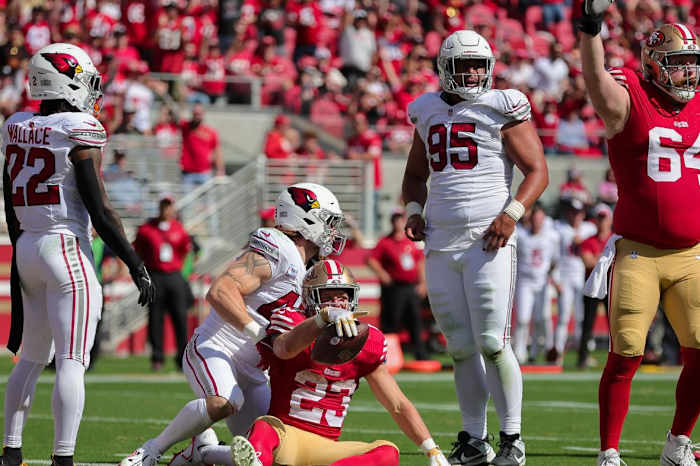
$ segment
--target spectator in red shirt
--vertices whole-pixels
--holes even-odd
[[[608,240],[612,234],[612,223],[613,213],[610,207],[603,203],[598,203],[594,209],[594,217],[593,221],[596,225],[598,229],[597,234],[582,241],[579,247],[579,253],[584,263],[586,272],[586,279],[589,276],[599,259]],[[578,367],[582,368],[595,366],[598,363],[590,357],[588,344],[592,336],[592,330],[598,307],[601,300],[584,295],[584,316],[582,324],[578,356]],[[607,300],[602,300],[603,304],[607,307]]]
[[[157,57],[156,61],[157,65],[156,70],[169,73],[179,73],[182,71],[184,58],[183,45],[183,38],[185,31],[176,2],[176,0],[166,0],[163,9],[158,16],[158,23],[155,35],[155,42]]]
[[[290,1],[287,5],[289,22],[296,30],[296,45],[293,57],[295,63],[302,57],[307,55],[314,56],[324,24],[324,17],[319,3],[311,0]]]
[[[577,199],[587,205],[591,204],[592,198],[590,193],[582,181],[582,171],[572,164],[567,171],[567,181],[560,186],[560,199]]]
[[[179,129],[176,123],[173,111],[166,106],[162,106],[160,112],[157,122],[153,129],[153,135],[155,136],[157,145],[160,149],[162,154],[168,158],[175,158],[177,155],[177,144],[179,141]]]
[[[384,333],[397,333],[405,327],[409,332],[416,360],[428,359],[422,339],[421,300],[426,294],[423,252],[403,233],[406,221],[404,211],[393,212],[391,218],[392,232],[380,240],[367,258],[367,264],[379,278],[381,285],[381,312],[380,316],[381,328]]]
[[[224,58],[216,41],[211,41],[207,46],[208,51],[202,60],[202,70],[203,74],[202,81],[202,88],[209,98],[210,103],[214,103],[225,94],[226,87],[225,76],[225,67]]]
[[[30,55],[32,55],[38,50],[51,43],[51,32],[48,21],[46,19],[46,11],[40,6],[32,8],[32,20],[24,26],[23,30],[26,42],[25,44]]]
[[[365,115],[361,113],[356,113],[353,117],[353,128],[354,134],[348,142],[347,159],[372,161],[374,166],[374,183],[375,191],[374,195],[375,213],[375,218],[378,218],[378,203],[379,193],[382,183],[381,163],[382,149],[382,141],[378,135],[370,129]]]
[[[224,176],[224,167],[219,142],[218,132],[212,127],[203,123],[205,112],[203,105],[195,104],[192,110],[192,120],[180,122],[180,129],[182,136],[181,168],[183,176],[183,183],[191,189],[195,186],[205,183],[212,178],[214,169],[217,176]]]
[[[148,32],[149,22],[149,2],[142,0],[125,0],[122,4],[123,6],[122,19],[127,31],[127,37],[131,45],[138,47],[143,51],[146,51],[147,47],[152,45],[148,43],[150,40]]]
[[[292,145],[286,136],[286,132],[290,129],[290,119],[285,115],[280,114],[275,119],[273,128],[268,132],[264,146],[264,153],[268,159],[286,159],[292,156],[293,150]]]
[[[156,297],[149,307],[149,323],[148,327],[149,341],[152,347],[151,361],[153,370],[160,370],[164,361],[163,346],[163,333],[164,317],[166,312],[170,315],[177,342],[178,351],[175,361],[178,368],[182,369],[182,358],[187,341],[187,311],[192,294],[188,284],[181,274],[183,263],[192,246],[190,237],[184,228],[176,218],[176,212],[173,199],[165,196],[159,203],[159,215],[140,226],[134,244],[134,249],[144,262],[151,274],[153,280],[157,287]]]
[[[543,108],[541,112],[537,111],[533,106],[533,116],[538,129],[538,133],[542,142],[544,153],[549,155],[558,153],[556,137],[560,119],[557,110],[557,102],[553,99],[547,99],[544,104]]]

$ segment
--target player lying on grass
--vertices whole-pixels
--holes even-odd
[[[327,324],[319,315],[326,313],[337,314],[331,320],[343,323],[341,331],[348,335],[356,333],[354,319],[359,313],[356,309],[359,287],[348,270],[339,261],[325,260],[313,266],[305,277],[303,291],[306,310],[283,308],[273,312],[267,332],[269,336],[258,345],[264,361],[268,365],[272,394],[269,414],[256,420],[247,437],[234,437],[228,464],[243,466],[312,465],[392,466],[399,464],[399,450],[392,442],[380,440],[370,443],[351,441],[338,441],[352,396],[358,387],[360,378],[364,377],[377,399],[387,410],[401,429],[428,457],[432,466],[447,466],[448,462],[433,440],[420,415],[398,386],[385,365],[387,346],[384,336],[378,329],[370,326],[366,341],[357,355],[343,364],[329,365],[318,363],[311,359],[313,343]],[[210,461],[221,446],[206,445],[196,453],[203,463]]]

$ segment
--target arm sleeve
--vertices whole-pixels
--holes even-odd
[[[64,124],[64,129],[66,133],[66,138],[76,146],[85,146],[103,148],[107,142],[107,137],[105,129],[99,121],[91,115],[80,113],[74,113]]]
[[[130,270],[137,268],[142,262],[122,233],[117,223],[105,206],[99,182],[97,178],[93,160],[90,158],[79,160],[75,165],[76,175],[79,193],[90,215],[93,225],[102,239],[119,258],[123,260]]]
[[[518,121],[525,121],[531,119],[531,107],[528,99],[522,92],[514,89],[508,89],[503,91],[503,115],[507,122]]]
[[[277,237],[271,229],[265,228],[260,228],[252,233],[249,238],[248,248],[260,254],[268,260],[271,268],[271,279],[286,271],[285,264],[286,263],[284,255],[280,250],[281,248]]]

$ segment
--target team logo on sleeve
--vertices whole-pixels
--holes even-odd
[[[316,209],[320,208],[320,204],[317,198],[315,193],[310,190],[302,188],[294,187],[289,187],[288,191],[296,205],[300,206],[305,212],[309,212],[312,209]]]
[[[665,36],[663,32],[659,30],[655,30],[655,31],[651,33],[647,41],[647,46],[651,48],[654,48],[663,44],[665,40]]]
[[[77,59],[71,55],[66,53],[42,53],[41,55],[59,72],[67,76],[72,79],[74,78],[76,74],[82,73],[82,68],[78,63]]]

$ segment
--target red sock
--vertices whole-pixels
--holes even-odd
[[[611,448],[618,449],[622,429],[629,405],[631,381],[637,369],[641,363],[642,357],[625,357],[609,352],[607,362],[600,381],[599,390],[600,430],[601,452]]]
[[[676,410],[671,430],[671,434],[690,436],[700,413],[700,397],[697,396],[697,387],[700,386],[700,349],[682,347],[681,350],[683,369],[678,380],[676,390]]]
[[[343,459],[332,463],[330,466],[399,466],[399,453],[397,449],[388,445],[383,445],[378,447],[377,447],[364,454]]]
[[[248,439],[256,451],[259,455],[258,457],[264,466],[272,466],[274,458],[273,451],[279,444],[279,438],[276,431],[266,422],[262,420],[257,420],[252,427]]]

